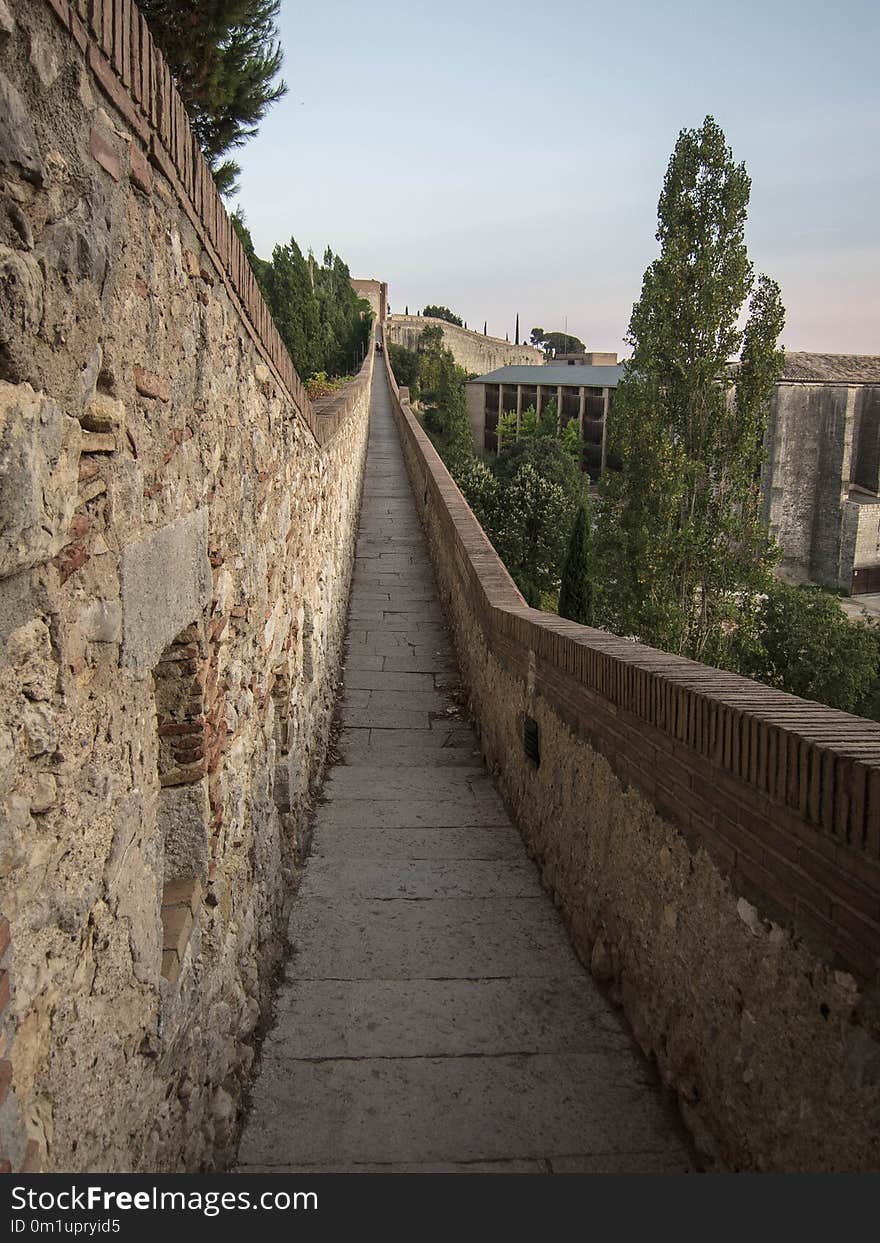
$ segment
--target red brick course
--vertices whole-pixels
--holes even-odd
[[[121,178],[121,163],[119,155],[102,131],[93,127],[90,138],[90,153],[97,163],[117,181]]]
[[[170,400],[170,387],[166,379],[157,375],[138,366],[134,366],[135,386],[138,393],[144,396],[166,402]]]

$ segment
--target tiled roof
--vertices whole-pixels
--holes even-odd
[[[493,383],[559,386],[616,387],[623,373],[622,365],[585,365],[573,366],[548,364],[544,365],[509,365],[475,378],[469,383]]]
[[[800,352],[786,352],[782,379],[787,381],[800,382],[821,382],[851,384],[880,384],[880,356],[860,355],[846,355]]]

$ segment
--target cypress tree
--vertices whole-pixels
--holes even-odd
[[[519,346],[519,331],[520,327],[519,318],[518,312],[516,317],[515,336],[515,344]]]
[[[483,332],[485,337],[487,334],[487,321],[484,321],[484,328]]]
[[[571,533],[562,573],[558,610],[559,616],[586,625],[593,625],[593,590],[591,578],[590,555],[591,531],[590,514],[586,500],[579,505]]]
[[[305,378],[320,368],[321,352],[319,343],[320,327],[320,308],[313,286],[308,262],[292,236],[288,244],[274,248],[271,262],[266,266],[264,290],[277,327],[299,374]]]

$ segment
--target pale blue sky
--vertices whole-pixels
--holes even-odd
[[[430,301],[450,305],[473,327],[512,338],[517,311],[525,334],[534,325],[574,332],[595,349],[619,349],[645,267],[655,255],[656,205],[670,153],[681,128],[697,126],[711,112],[753,178],[748,240],[755,267],[779,280],[788,314],[783,340],[787,348],[880,354],[880,5],[874,0],[786,3],[779,0],[634,0],[616,5],[556,0],[534,5],[515,0],[453,0],[432,4],[329,0],[319,5],[282,1],[281,29],[289,93],[264,121],[259,134],[242,152],[242,205],[261,255],[291,235],[320,255],[328,243],[347,260],[353,275],[388,280],[392,309],[415,311]]]

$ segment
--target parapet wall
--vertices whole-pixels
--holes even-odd
[[[7,1170],[196,1170],[224,1165],[234,1148],[240,1099],[282,934],[280,916],[323,759],[338,676],[365,450],[373,351],[355,381],[316,416],[264,307],[160,57],[130,0],[19,0],[0,6],[0,577],[0,932],[3,1047],[0,1065],[0,1125]]]
[[[723,1168],[767,1170],[854,1170],[880,1167],[880,1009],[877,992],[880,945],[880,726],[527,607],[409,407],[398,399],[396,409],[406,457],[486,758],[567,922],[578,954],[624,1009],[642,1048],[655,1059],[701,1149]]]
[[[456,363],[468,371],[478,375],[512,364],[544,365],[543,352],[528,345],[514,345],[500,339],[483,335],[457,326],[441,319],[429,317],[393,315],[387,318],[385,328],[386,338],[391,342],[415,351],[421,334],[427,326],[438,326],[443,329],[445,347],[451,351]]]

